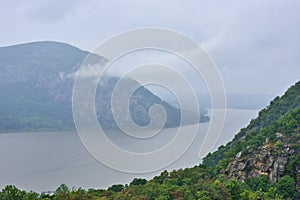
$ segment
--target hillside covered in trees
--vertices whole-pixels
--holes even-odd
[[[74,130],[75,128],[72,112],[72,98],[73,86],[79,69],[85,58],[90,54],[91,63],[101,66],[108,60],[104,57],[84,51],[68,44],[57,42],[45,41],[22,44],[4,47],[0,47],[0,92],[1,96],[0,101],[0,132],[48,131],[67,130]],[[171,105],[134,80],[127,79],[126,83],[130,86],[138,86],[129,103],[130,105],[129,110],[133,121],[142,126],[150,124],[149,109],[153,104],[158,104],[165,108],[167,114],[166,127],[175,127],[179,125],[180,121],[180,110]],[[120,78],[112,74],[105,74],[99,81],[95,96],[95,106],[99,123],[105,128],[117,128],[116,123],[112,115],[112,111],[111,98],[113,89]],[[209,117],[202,112],[199,118],[199,122],[209,122]],[[198,123],[189,119],[186,124]],[[194,113],[189,112],[189,115],[194,116]],[[85,94],[86,91],[80,91]]]
[[[124,185],[119,184],[111,186],[107,189],[69,189],[66,185],[62,185],[52,194],[45,193],[39,194],[32,192],[21,191],[13,186],[8,186],[1,191],[0,196],[0,200],[45,199],[96,199],[100,200],[113,199],[135,199],[145,200],[158,199],[162,200],[175,199],[247,199],[299,199],[300,189],[300,102],[300,81],[293,86],[281,97],[277,97],[271,102],[269,106],[259,112],[258,117],[250,122],[246,128],[241,129],[234,139],[224,146],[220,146],[216,152],[210,153],[203,159],[203,163],[191,168],[175,170],[171,172],[164,171],[159,175],[150,180],[136,178],[131,183]]]

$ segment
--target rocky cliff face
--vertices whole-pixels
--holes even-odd
[[[225,174],[229,178],[235,178],[240,181],[251,181],[251,179],[259,177],[267,180],[274,185],[286,179],[292,179],[294,183],[294,189],[298,191],[298,195],[300,198],[300,176],[299,172],[300,164],[300,80],[285,92],[281,97],[277,97],[272,100],[268,106],[260,111],[257,118],[251,120],[248,126],[242,129],[234,136],[233,140],[229,142],[224,146],[220,146],[216,152],[210,153],[203,159],[203,164],[213,167],[219,173]]]
[[[277,180],[285,175],[290,161],[293,156],[297,156],[300,152],[297,150],[297,146],[290,144],[287,135],[277,132],[276,137],[277,142],[270,142],[268,137],[263,145],[255,149],[246,147],[244,154],[242,151],[238,152],[233,161],[228,164],[225,171],[223,171],[227,176],[229,178],[235,178],[240,181],[244,181],[245,179],[256,178],[260,176],[267,176],[269,182],[272,183],[277,181]],[[298,192],[300,192],[300,166],[297,166],[292,169],[292,175],[295,180],[295,187]],[[299,147],[299,140],[297,144]]]
[[[137,85],[138,89],[134,92],[130,99],[129,105],[129,109],[130,115],[133,121],[140,126],[147,126],[150,122],[149,111],[150,107],[156,104],[162,105],[165,109],[167,113],[168,117],[167,116],[165,127],[174,127],[180,125],[180,110],[175,108],[171,106],[167,103],[163,101],[157,96],[154,95],[148,90],[143,86],[139,87],[141,85],[133,79],[129,79],[125,82],[130,86]],[[112,110],[111,99],[113,90],[118,80],[118,77],[108,77],[101,80],[96,93],[96,107],[98,119],[102,127],[107,128],[112,128],[117,127],[113,117]],[[127,109],[122,107],[123,105],[122,99],[118,99],[120,108],[123,109]],[[121,121],[129,123],[129,118]],[[127,92],[125,91],[118,91],[121,92]],[[124,117],[123,115],[118,117]],[[190,121],[192,123],[198,123],[194,122]]]
[[[77,72],[81,63],[89,53],[81,50],[70,45],[56,42],[35,42],[7,47],[0,47],[0,93],[2,97],[0,101],[0,131],[49,130],[55,130],[70,129],[74,128],[72,113],[72,98],[73,86]],[[130,100],[130,113],[134,121],[140,125],[147,125],[150,121],[148,110],[153,104],[159,104],[163,106],[168,114],[167,118],[166,127],[178,126],[180,122],[180,110],[163,101],[145,87],[141,87],[132,96]],[[100,81],[96,95],[96,105],[98,121],[107,128],[112,128],[116,126],[112,116],[110,103],[112,90],[118,79],[117,77],[108,76],[105,80]],[[102,64],[108,60],[98,55],[92,55],[91,64]],[[203,115],[198,121],[208,121],[208,118]],[[137,84],[136,82],[128,79],[128,83]]]

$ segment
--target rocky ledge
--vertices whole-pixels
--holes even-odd
[[[256,178],[262,175],[267,176],[269,182],[276,182],[277,180],[285,175],[288,165],[292,156],[300,155],[298,150],[297,152],[297,146],[290,145],[287,138],[281,133],[276,133],[277,142],[271,142],[267,139],[263,145],[255,149],[249,148],[251,147],[246,147],[246,153],[240,152],[236,155],[233,161],[229,163],[224,172],[229,179],[234,177],[239,181],[243,181],[248,178]],[[292,171],[294,177],[296,181],[295,183],[295,187],[298,192],[300,192],[300,166],[296,166]]]

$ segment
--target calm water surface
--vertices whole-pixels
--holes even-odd
[[[149,178],[159,174],[163,169],[155,172],[144,174],[132,174],[119,172],[107,167],[93,158],[85,149],[81,143],[76,132],[44,132],[36,133],[7,133],[0,134],[0,189],[6,185],[13,184],[22,189],[38,191],[37,192],[55,190],[61,183],[65,183],[69,186],[88,188],[105,188],[112,184],[121,183],[129,183],[134,177]],[[119,146],[130,151],[141,152],[145,152],[156,149],[165,145],[173,138],[174,129],[168,129],[150,140],[144,140],[132,139],[117,131],[112,131],[107,133],[112,141]],[[225,125],[222,133],[216,145],[207,151],[216,150],[219,145],[225,144],[243,127],[247,125],[252,118],[256,117],[258,111],[254,110],[244,110],[228,109]],[[200,124],[200,128],[194,142],[181,158],[171,165],[165,168],[169,170],[185,167],[190,167],[198,164],[202,159],[198,157],[199,145],[203,138],[203,134],[207,129],[208,123],[204,124]]]

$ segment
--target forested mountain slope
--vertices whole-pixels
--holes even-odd
[[[5,47],[0,47],[0,132],[29,131],[54,130],[64,130],[73,129],[74,125],[72,113],[72,98],[73,86],[77,72],[81,64],[89,53],[67,44],[63,43],[47,41],[35,42]],[[150,107],[155,104],[159,104],[163,106],[168,114],[167,118],[166,127],[177,126],[180,121],[180,110],[163,101],[146,88],[141,86],[132,96],[130,100],[130,113],[134,121],[140,125],[147,125],[150,121],[148,112]],[[119,78],[112,75],[106,75],[106,78],[101,79],[98,85],[96,97],[96,105],[98,120],[106,128],[113,128],[117,125],[112,117],[110,101],[112,91]],[[99,55],[91,54],[90,61],[99,64],[104,64],[107,60]],[[198,121],[205,122],[210,119],[206,116],[203,115]],[[128,80],[128,84],[139,84],[132,80]]]
[[[94,189],[84,190],[79,188],[70,190],[67,186],[63,184],[52,194],[28,192],[18,190],[13,186],[7,186],[0,194],[0,200],[17,199],[56,199],[60,200],[67,199],[83,199],[106,200],[123,199],[150,200],[158,199],[165,200],[174,199],[178,200],[183,199],[201,199],[205,200],[214,199],[232,199],[236,200],[243,199],[299,199],[300,163],[300,81],[293,86],[281,97],[277,97],[271,102],[269,106],[261,111],[256,119],[252,120],[248,126],[240,131],[231,142],[221,147],[215,152],[208,155],[203,159],[203,163],[192,168],[181,169],[170,172],[164,171],[158,176],[150,180],[136,178],[131,183],[124,185],[119,184],[113,185],[107,189]]]

